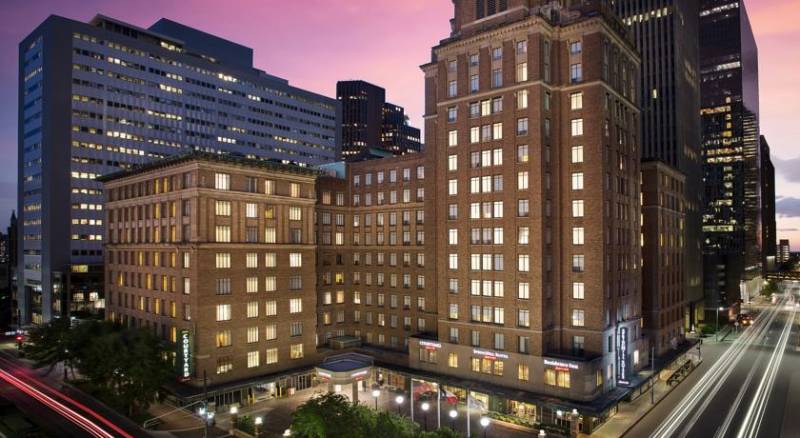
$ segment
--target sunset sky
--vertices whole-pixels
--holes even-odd
[[[0,148],[4,157],[0,162],[0,224],[4,227],[11,210],[16,207],[17,103],[18,42],[51,13],[85,22],[100,13],[146,28],[163,16],[254,48],[256,67],[289,80],[291,84],[334,97],[336,80],[363,79],[387,88],[387,99],[406,108],[414,125],[422,129],[423,79],[419,66],[429,60],[431,46],[448,35],[452,8],[451,0],[294,0],[289,2],[276,0],[136,0],[1,0],[0,6]],[[800,250],[800,150],[794,142],[800,137],[800,123],[793,118],[800,115],[800,87],[796,84],[800,73],[800,0],[746,0],[760,53],[761,132],[768,138],[777,172],[778,216],[778,236],[792,239],[794,250]]]

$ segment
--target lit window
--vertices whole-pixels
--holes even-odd
[[[576,299],[580,299],[580,300],[584,299],[584,290],[585,286],[583,282],[574,282],[573,285],[573,298]]]

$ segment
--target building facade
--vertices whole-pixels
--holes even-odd
[[[332,99],[290,86],[287,81],[253,68],[251,49],[162,18],[147,30],[99,15],[87,24],[52,15],[19,44],[19,200],[20,230],[18,290],[24,322],[40,323],[71,308],[102,308],[103,195],[96,177],[138,164],[193,150],[224,152],[306,166],[339,159],[339,104]]]
[[[778,246],[777,261],[779,267],[784,264],[790,261],[791,257],[791,252],[790,241],[787,239],[781,239]]]
[[[107,235],[106,256],[107,319],[129,326],[146,328],[176,345],[176,365],[182,379],[195,385],[216,385],[308,366],[316,361],[316,250],[314,230],[316,170],[210,154],[196,154],[176,157],[105,177]]]
[[[702,0],[700,5],[701,113],[705,191],[705,203],[703,216],[704,248],[704,284],[708,308],[727,307],[758,293],[761,283],[762,266],[761,165],[759,138],[758,54],[744,1]]]
[[[409,126],[407,117],[403,108],[385,101],[385,89],[362,80],[353,80],[337,82],[337,98],[342,107],[342,157],[350,162],[371,157],[376,154],[375,149],[394,155],[401,155],[411,152],[418,152],[422,150],[419,129]]]
[[[615,2],[617,12],[629,28],[642,57],[640,85],[642,101],[642,160],[659,160],[685,175],[685,226],[683,230],[683,274],[685,330],[694,330],[698,321],[703,319],[703,236],[702,231],[703,193],[703,171],[699,112],[700,108],[699,41],[699,6],[696,0],[620,0]],[[645,242],[659,237],[644,235]]]
[[[432,61],[422,66],[426,83],[426,153],[433,156],[437,210],[435,251],[438,318],[437,338],[414,337],[409,347],[410,367],[573,400],[594,400],[618,385],[626,385],[633,369],[645,363],[641,334],[641,291],[639,235],[639,157],[638,56],[622,25],[603,2],[586,2],[563,8],[526,1],[490,2],[456,1],[451,36],[432,49]]]
[[[777,233],[775,203],[776,199],[775,192],[775,169],[771,160],[770,147],[764,135],[760,136],[761,174],[761,213],[762,217],[761,221],[762,225],[762,264],[765,274],[770,271],[774,271],[776,267],[777,245]]]
[[[644,332],[655,350],[655,354],[659,356],[677,348],[685,339],[684,317],[687,291],[685,287],[685,247],[684,234],[686,225],[685,200],[685,176],[675,169],[665,163],[657,161],[643,161],[642,166],[642,258]]]

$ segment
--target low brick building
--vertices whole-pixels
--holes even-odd
[[[126,325],[147,328],[178,345],[176,361],[182,378],[199,386],[205,377],[210,386],[307,366],[316,362],[316,249],[314,233],[315,183],[319,173],[309,169],[211,154],[190,154],[149,164],[104,178],[107,222],[106,267],[108,318]]]

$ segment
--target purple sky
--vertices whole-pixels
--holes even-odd
[[[274,0],[136,0],[0,0],[0,103],[0,150],[8,155],[0,164],[0,225],[5,226],[10,210],[16,206],[17,46],[19,41],[51,13],[86,21],[99,12],[145,28],[163,16],[254,48],[256,67],[289,80],[291,84],[334,97],[336,80],[363,79],[387,88],[387,99],[406,108],[414,125],[422,129],[423,77],[418,66],[429,60],[431,46],[448,35],[452,8],[451,0],[294,0],[289,2]],[[779,236],[792,239],[795,249],[800,250],[800,152],[793,140],[800,138],[800,129],[796,117],[800,112],[800,87],[796,86],[800,59],[800,0],[746,0],[760,52],[761,129],[771,145],[777,170]]]

